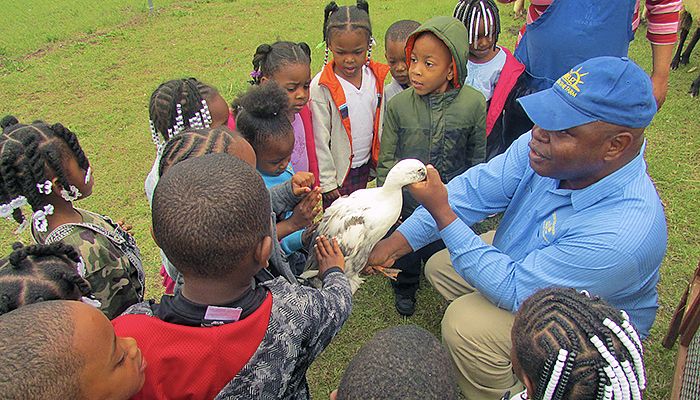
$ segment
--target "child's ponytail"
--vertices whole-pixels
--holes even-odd
[[[258,46],[252,60],[253,70],[250,74],[252,80],[248,81],[253,85],[261,85],[263,77],[270,78],[279,70],[285,66],[293,64],[302,64],[310,66],[311,60],[311,51],[308,45],[304,42],[297,43],[286,41],[279,41],[272,44],[262,44]]]
[[[365,0],[357,0],[356,5],[357,8],[364,11],[369,15],[369,6],[367,1]]]
[[[329,35],[328,24],[329,18],[332,13],[338,11],[339,7],[335,1],[331,1],[324,9],[324,13],[323,34],[323,39],[327,46],[328,44],[328,33]]]
[[[263,44],[258,46],[254,55],[252,63],[253,65],[253,70],[250,75],[252,79],[251,79],[250,83],[253,85],[258,85],[261,83],[261,79],[263,75],[262,69],[266,63],[268,56],[272,51],[272,47],[267,44]]]

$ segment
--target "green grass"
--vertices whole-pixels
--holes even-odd
[[[155,151],[149,139],[147,104],[151,91],[163,80],[190,75],[217,86],[228,101],[246,88],[252,54],[257,44],[282,39],[308,42],[313,49],[320,41],[324,1],[299,0],[283,2],[268,0],[154,1],[159,10],[149,17],[145,0],[128,2],[72,0],[60,2],[7,0],[3,5],[7,17],[0,27],[0,114],[13,113],[25,122],[40,118],[50,122],[59,121],[77,132],[96,172],[94,194],[77,205],[131,222],[147,266],[148,297],[160,295],[158,254],[149,233],[149,210],[143,191],[143,181],[151,166]],[[649,171],[665,204],[669,229],[669,248],[661,272],[659,313],[645,352],[650,382],[647,399],[667,399],[676,353],[662,349],[660,343],[676,302],[700,256],[700,218],[697,207],[700,190],[700,99],[692,99],[685,93],[696,73],[687,73],[687,67],[673,73],[667,101],[647,132]],[[387,282],[373,276],[356,294],[353,314],[339,336],[315,363],[308,375],[314,397],[322,399],[337,385],[340,375],[356,350],[379,329],[402,323],[416,323],[439,335],[440,320],[445,304],[430,286],[423,284],[416,315],[409,319],[400,318],[393,309],[393,296]],[[383,33],[394,20],[408,18],[421,21],[435,15],[451,14],[454,1],[418,2],[413,0],[375,1],[370,6],[378,47],[373,58],[383,60]],[[631,57],[650,71],[650,47],[641,30],[631,49]],[[512,21],[510,7],[503,7],[501,44],[512,48],[519,21]],[[9,251],[14,225],[0,221],[0,255]],[[314,49],[313,71],[318,71],[323,59],[322,49]],[[700,64],[698,55],[691,60],[691,66]]]

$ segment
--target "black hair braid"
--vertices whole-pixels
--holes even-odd
[[[51,126],[39,121],[28,125],[16,123],[4,127],[2,146],[0,148],[0,182],[2,186],[0,190],[1,202],[6,203],[23,195],[34,212],[39,210],[48,204],[45,194],[39,192],[37,186],[51,180],[48,174],[49,170],[53,172],[60,185],[67,190],[71,185],[67,177],[63,166],[66,159],[72,155],[80,165],[90,165],[88,160],[79,144],[76,135],[59,123]],[[17,207],[13,212],[13,217],[17,223],[24,223],[25,217]],[[5,117],[3,123],[15,122],[16,119]]]
[[[189,129],[177,136],[172,138],[166,145],[163,152],[159,166],[159,176],[163,176],[167,169],[180,162],[190,158],[207,154],[225,152],[233,141],[233,134],[226,127],[215,127],[217,128],[199,129]]]
[[[73,247],[60,243],[56,243],[48,245],[37,244],[24,247],[20,242],[12,245],[13,251],[0,265],[0,314],[6,313],[22,306],[47,300],[69,299],[76,299],[76,295],[85,296],[91,296],[91,289],[89,283],[80,276],[77,265],[81,261],[80,256]]]
[[[359,0],[355,6],[346,6],[338,7],[336,3],[332,2],[327,5],[324,11],[324,40],[329,46],[332,30],[351,30],[362,29],[367,33],[368,44],[371,40],[372,36],[372,31],[369,13],[369,4],[365,1]]]
[[[494,41],[493,49],[495,50],[498,40],[499,35],[501,31],[500,18],[498,7],[493,0],[460,0],[454,8],[453,17],[461,21],[467,29],[469,34],[469,38],[473,38],[475,43],[478,35],[478,26],[475,26],[476,20],[472,18],[472,14],[479,19],[483,21],[485,26],[487,26],[486,16],[484,10],[488,10],[493,18],[493,26],[489,27],[489,36],[493,37]],[[484,9],[482,10],[482,4]]]
[[[324,9],[323,35],[323,39],[326,44],[328,44],[328,31],[329,33],[328,24],[329,18],[332,13],[338,11],[339,7],[335,1],[332,1],[326,5]]]
[[[12,115],[5,115],[0,121],[0,126],[3,130],[4,131],[5,129],[13,126],[19,124],[19,122],[17,118]]]
[[[623,319],[617,311],[598,298],[589,298],[571,289],[545,289],[535,294],[522,305],[513,327],[516,355],[525,374],[536,379],[536,385],[534,399],[542,399],[551,375],[553,366],[560,349],[566,349],[569,353],[565,369],[560,377],[552,399],[593,398],[601,398],[604,386],[611,383],[602,368],[609,364],[590,341],[591,337],[598,336],[611,354],[619,363],[626,361],[633,363],[633,357],[625,345],[603,322],[607,317],[620,327]],[[633,381],[625,374],[625,378],[631,387]],[[640,379],[635,369],[633,379]],[[642,350],[632,341],[637,351]]]
[[[83,150],[80,145],[76,134],[61,124],[57,123],[49,127],[55,135],[62,139],[67,145],[69,149],[76,158],[79,167],[86,171],[89,166],[89,162]]]
[[[177,113],[176,108],[178,103],[181,105],[185,128],[189,127],[189,118],[193,117],[202,107],[202,100],[208,99],[219,92],[211,86],[201,82],[194,78],[185,78],[168,81],[160,85],[152,94],[149,103],[149,116],[155,129],[166,141],[170,139],[169,129],[171,129],[175,126]]]
[[[311,50],[307,43],[303,42],[297,43],[286,41],[279,41],[272,44],[263,44],[258,47],[252,61],[253,67],[252,80],[249,82],[254,85],[259,85],[262,81],[262,77],[270,78],[278,71],[286,66],[294,64],[301,64],[309,66],[311,62]]]

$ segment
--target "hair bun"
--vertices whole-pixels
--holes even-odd
[[[307,56],[311,59],[311,49],[309,45],[305,42],[299,42],[298,45]]]
[[[19,124],[18,120],[15,116],[11,115],[6,115],[6,116],[1,119],[3,120],[0,120],[0,128],[4,129],[12,126],[15,125]]]
[[[369,14],[369,6],[367,1],[365,0],[357,0],[356,6],[357,8],[366,12]]]
[[[272,52],[272,46],[268,44],[262,44],[258,46],[256,50],[256,54],[266,55]]]
[[[269,82],[261,85],[252,87],[240,100],[239,104],[244,111],[257,118],[263,118],[265,119],[272,118],[282,113],[286,113],[289,108],[289,103],[287,95],[283,89],[274,82]]]

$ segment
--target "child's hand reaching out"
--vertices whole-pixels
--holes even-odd
[[[311,191],[311,188],[315,181],[314,175],[310,172],[298,172],[293,175],[292,180],[292,189],[295,196],[300,196]]]
[[[327,270],[333,267],[338,267],[342,270],[344,270],[345,264],[344,257],[336,238],[333,238],[331,243],[326,236],[321,235],[317,237],[314,249],[319,267],[319,276],[323,276]]]
[[[321,198],[320,192],[320,188],[315,188],[310,192],[294,207],[292,216],[290,218],[291,222],[297,230],[311,225],[316,216],[320,212],[321,208],[319,203]]]

